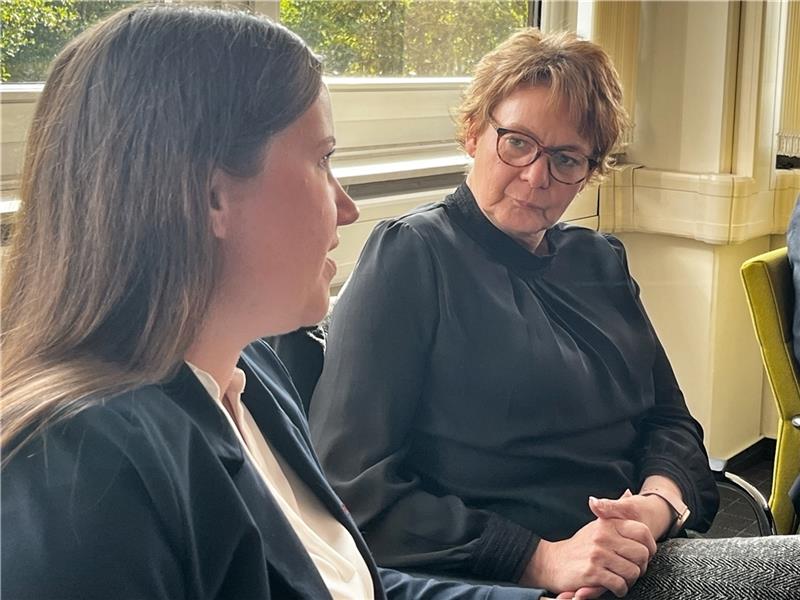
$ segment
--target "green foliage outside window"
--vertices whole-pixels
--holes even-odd
[[[108,14],[135,3],[115,0],[0,0],[0,81],[42,81],[45,77],[49,63],[67,42],[89,26]]]
[[[365,76],[467,76],[480,57],[508,36],[514,29],[524,26],[527,21],[528,1],[404,0],[386,0],[366,2],[355,0],[280,0],[280,21],[304,38],[316,51],[324,56],[327,72],[332,75]]]
[[[466,76],[479,58],[515,29],[526,24],[528,3],[524,0],[372,0],[280,0],[280,20],[302,37],[325,58],[327,74],[355,76]],[[44,81],[49,63],[70,39],[106,15],[137,2],[116,0],[0,0],[0,81]],[[240,7],[249,4],[241,1],[229,3]]]

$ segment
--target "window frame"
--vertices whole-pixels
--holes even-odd
[[[332,97],[334,125],[338,140],[334,171],[345,185],[462,172],[470,162],[454,141],[455,131],[452,111],[458,105],[462,89],[470,82],[470,77],[324,77]],[[0,84],[0,122],[2,159],[0,170],[0,211],[4,213],[18,192],[25,138],[43,82]],[[567,23],[563,17],[575,12],[570,7],[577,4],[577,0],[550,3],[549,14],[545,0],[528,0],[528,25],[540,24],[544,11],[554,22]],[[211,0],[204,3],[211,6],[239,6],[278,21],[279,0]]]

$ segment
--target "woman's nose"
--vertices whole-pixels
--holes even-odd
[[[542,152],[539,154],[532,163],[522,169],[520,176],[525,181],[533,188],[547,188],[550,184],[550,177],[548,159],[547,155]]]
[[[359,216],[359,210],[356,204],[337,180],[337,187],[338,187],[336,199],[337,215],[337,225],[341,226],[350,224],[356,221]]]

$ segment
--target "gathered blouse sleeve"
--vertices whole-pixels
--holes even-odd
[[[379,564],[391,567],[452,573],[493,580],[517,581],[539,539],[533,532],[488,510],[473,509],[455,495],[432,493],[418,474],[403,469],[403,461],[413,440],[412,424],[420,408],[421,392],[427,377],[431,348],[440,317],[442,290],[438,280],[441,266],[419,233],[407,222],[391,221],[380,224],[369,239],[355,271],[333,311],[323,372],[314,394],[310,409],[311,436],[330,482],[351,511]]]
[[[692,512],[686,527],[699,531],[707,531],[718,509],[719,496],[703,443],[703,431],[701,426],[690,414],[665,351],[648,318],[648,324],[655,342],[656,350],[652,373],[654,392],[654,404],[645,414],[639,425],[640,445],[639,477],[641,484],[649,475],[663,475],[674,481],[682,492],[684,501]],[[639,287],[630,275],[624,248],[619,240],[611,236],[606,236],[619,258],[628,275],[632,292],[646,317],[646,312],[641,303]]]

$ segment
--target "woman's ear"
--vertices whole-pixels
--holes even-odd
[[[474,123],[469,123],[467,135],[464,142],[464,148],[467,153],[470,157],[474,158],[476,154],[478,133]]]
[[[212,176],[209,213],[212,231],[215,237],[219,239],[225,239],[229,235],[231,226],[232,214],[233,188],[233,182],[230,176],[219,169],[216,168]]]

